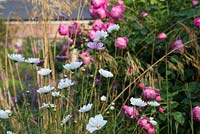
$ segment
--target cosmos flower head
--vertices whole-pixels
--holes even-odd
[[[100,114],[96,115],[95,117],[91,117],[89,120],[89,123],[87,124],[86,129],[87,130],[91,133],[92,133],[97,130],[100,130],[107,122],[108,121],[104,120],[102,115]]]
[[[92,104],[88,103],[90,104],[85,105],[78,110],[80,112],[87,112],[91,110],[93,104]]]
[[[69,114],[65,116],[62,121],[61,124],[62,125],[66,124],[70,119],[72,116],[73,115]]]
[[[68,78],[64,78],[66,79],[61,79],[58,84],[58,89],[63,89],[73,85],[75,84],[71,81],[73,80],[69,80]]]
[[[19,54],[8,54],[8,58],[16,62],[24,62],[25,58],[24,59],[23,55]]]
[[[61,95],[59,91],[57,92],[55,91],[51,93],[53,97],[60,97]]]
[[[39,107],[39,109],[50,108],[55,108],[56,107],[55,104],[49,103],[43,103],[41,107]]]
[[[88,48],[92,50],[95,49],[100,50],[100,51],[105,49],[104,44],[101,42],[89,42],[87,45]]]
[[[131,97],[130,100],[131,104],[134,106],[143,107],[147,105],[148,104],[141,99],[142,98],[135,98]]]
[[[109,71],[103,69],[99,69],[99,72],[103,77],[108,78],[113,77],[113,74]]]
[[[161,106],[160,105],[157,101],[151,101],[147,103],[149,104],[148,105],[155,107]]]
[[[37,92],[40,94],[47,93],[53,90],[55,88],[49,85],[48,86],[44,86],[44,87],[38,89]]]
[[[16,134],[11,131],[6,131],[6,134]]]
[[[9,110],[0,110],[0,119],[8,119],[10,114],[13,113]]]
[[[126,105],[123,105],[122,108],[123,112],[124,110],[125,115],[129,117],[130,118],[137,118],[139,116],[139,112],[135,107],[131,107]]]
[[[112,25],[107,28],[107,32],[110,33],[112,33],[114,31],[118,31],[120,27],[118,24],[113,24],[115,25]]]
[[[64,68],[68,70],[71,70],[79,68],[83,63],[81,62],[71,62],[73,63],[63,65]]]
[[[155,126],[156,125],[158,124],[154,119],[153,117],[150,117],[149,120],[150,123]]]
[[[108,37],[108,33],[106,31],[100,30],[102,31],[96,31],[95,35],[94,36],[94,41],[97,42],[103,41]]]
[[[51,72],[52,71],[48,68],[41,68],[41,69],[36,72],[40,75],[43,76],[49,75]]]
[[[29,58],[24,61],[31,64],[35,64],[39,63],[40,59],[38,58]]]

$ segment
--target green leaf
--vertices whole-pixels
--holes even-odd
[[[180,112],[173,112],[172,114],[175,121],[176,121],[182,125],[183,125],[185,120],[183,114]]]

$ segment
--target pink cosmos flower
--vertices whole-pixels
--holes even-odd
[[[163,32],[161,33],[157,36],[157,39],[161,40],[165,40],[167,37],[167,35]]]
[[[196,0],[192,0],[192,5],[194,6],[198,5],[198,1]]]
[[[123,13],[124,11],[122,6],[120,5],[116,5],[118,6],[113,6],[110,12],[109,13],[110,17],[113,19],[117,19],[121,20],[123,17]]]
[[[96,19],[99,18],[106,18],[107,15],[106,10],[103,6],[102,8],[102,6],[96,9],[94,6],[91,6],[89,10],[91,16]]]
[[[137,123],[141,128],[145,128],[144,127],[148,122],[149,118],[147,117],[141,117],[137,122]]]
[[[94,30],[91,30],[89,33],[89,38],[92,40],[94,40],[94,37],[96,33]]]
[[[200,106],[197,106],[193,108],[191,114],[192,112],[192,116],[195,121],[200,122]]]
[[[80,56],[84,63],[85,64],[87,65],[94,60],[93,58],[89,56],[89,52],[87,51],[83,52],[82,53]]]
[[[148,100],[155,99],[157,95],[156,91],[153,89],[151,88],[153,87],[145,87],[142,93],[142,98],[146,100]]]
[[[137,109],[132,107],[126,106],[128,105],[124,105],[123,104],[122,109],[126,115],[130,118],[135,118],[139,116],[139,113]]]
[[[172,49],[176,50],[174,52],[182,54],[184,51],[184,46],[182,40],[176,40],[172,45]]]
[[[147,117],[141,117],[138,121],[137,123],[140,127],[141,128],[144,130],[145,130],[146,134],[154,134],[155,132],[155,130],[152,124],[150,123],[149,122],[149,118]]]
[[[153,125],[151,123],[147,123],[144,127],[144,130],[146,130],[147,134],[155,134],[155,131]]]
[[[110,21],[105,24],[104,25],[105,30],[104,28],[105,32],[109,26],[113,26],[115,24],[113,20],[110,20]]]
[[[68,30],[68,26],[64,24],[60,24],[58,30],[59,34],[63,36],[68,35],[69,31]]]
[[[143,10],[140,14],[141,17],[145,17],[148,16],[148,13],[144,11]]]
[[[200,29],[200,17],[196,18],[194,20],[194,25],[198,28]]]
[[[104,27],[104,23],[100,20],[95,20],[92,26],[92,29],[95,31],[99,31],[105,29]]]
[[[97,8],[107,5],[108,1],[106,0],[91,0],[91,5],[95,7],[93,8]]]
[[[127,37],[118,37],[115,41],[115,46],[120,49],[125,49],[127,47],[128,39]]]
[[[70,36],[75,36],[80,34],[81,32],[81,28],[78,22],[76,21],[74,21],[73,24],[69,25],[68,28]]]

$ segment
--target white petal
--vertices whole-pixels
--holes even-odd
[[[99,69],[99,73],[104,77],[109,78],[109,77],[113,77],[113,74],[112,73],[108,71],[103,69]]]

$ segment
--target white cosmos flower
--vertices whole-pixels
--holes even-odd
[[[94,116],[96,117],[91,117],[89,120],[89,122],[86,127],[87,130],[91,133],[102,128],[107,122],[108,121],[104,120],[102,115],[100,114],[98,115]]]
[[[148,105],[155,107],[160,106],[160,104],[156,101],[151,101],[147,103],[150,104]]]
[[[10,58],[10,59],[15,61],[18,62],[24,62],[25,58],[20,54],[8,54],[8,58]]]
[[[9,110],[0,110],[0,119],[8,119],[9,118],[9,114],[12,112]]]
[[[132,105],[136,106],[143,107],[147,105],[146,101],[145,103],[141,98],[135,98],[131,97],[130,101]]]
[[[58,89],[61,89],[66,88],[73,85],[75,84],[71,81],[73,80],[70,80],[67,78],[63,79],[61,79],[58,84]]]
[[[108,36],[108,33],[105,31],[101,31],[103,30],[99,31],[96,31],[95,35],[94,36],[94,41],[96,42],[100,41],[104,41]]]
[[[85,105],[78,110],[80,112],[87,112],[91,110],[93,104],[92,104],[88,103],[90,104]]]
[[[24,61],[31,64],[36,64],[41,60],[38,58],[29,58]]]
[[[7,131],[6,134],[15,134],[11,131]]]
[[[47,93],[53,90],[55,88],[49,85],[48,86],[44,86],[44,87],[38,89],[37,92],[41,94],[43,93]]]
[[[114,25],[109,26],[107,30],[109,32],[107,33],[112,33],[112,31],[118,31],[120,27],[118,24],[114,24]]]
[[[56,91],[51,93],[53,97],[60,97],[61,95],[59,91],[57,93]]]
[[[109,77],[113,77],[113,74],[109,71],[103,69],[99,69],[99,73],[104,77],[109,78]]]
[[[70,121],[68,120],[72,117],[69,113],[68,115],[66,115],[63,119],[61,123],[61,125],[63,125],[68,121]]]
[[[48,108],[53,108],[57,107],[53,104],[49,103],[43,103],[41,107],[39,107],[39,109]]]
[[[42,68],[38,71],[37,72],[38,74],[44,76],[45,76],[51,73],[51,70],[47,68]]]
[[[82,64],[82,62],[71,62],[73,63],[63,65],[64,68],[68,70],[71,70],[79,68]]]
[[[103,95],[103,96],[100,97],[100,99],[102,102],[107,100],[107,97]]]
[[[157,125],[157,122],[155,121],[153,117],[148,118],[151,120],[149,121],[152,125],[156,126],[154,125]]]

